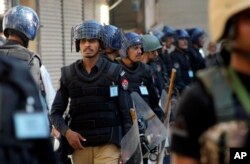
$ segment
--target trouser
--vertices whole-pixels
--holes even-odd
[[[120,156],[120,150],[116,145],[112,144],[106,144],[104,145],[92,147],[86,147],[82,150],[75,150],[72,155],[73,163],[74,164],[118,164],[118,163]]]

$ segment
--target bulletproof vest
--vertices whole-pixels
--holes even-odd
[[[229,152],[229,148],[240,148],[246,146],[246,139],[249,132],[249,124],[247,114],[240,103],[239,100],[234,97],[234,93],[230,84],[228,76],[228,72],[225,68],[219,67],[211,67],[210,69],[198,72],[198,77],[201,81],[205,88],[208,94],[212,97],[214,105],[217,121],[214,125],[203,132],[199,140],[201,145],[201,163],[228,163],[230,157],[226,154]]]
[[[41,66],[41,61],[39,56],[33,52],[30,51],[26,48],[18,44],[14,44],[16,45],[4,45],[0,47],[0,51],[2,55],[11,56],[16,58],[20,60],[20,63],[24,65],[24,66],[29,68],[29,70],[32,66],[32,62],[34,58],[37,58],[39,62],[40,66]],[[34,80],[40,84],[38,85],[42,85],[41,84],[40,74],[33,78],[40,78]],[[34,72],[40,72],[40,70],[38,70]],[[41,86],[37,86],[40,87],[42,87]]]
[[[143,63],[139,62],[138,62],[136,67],[135,69],[131,69],[125,66],[123,66],[124,71],[126,72],[126,76],[129,82],[129,84],[128,89],[130,93],[135,92],[137,92],[149,105],[149,96],[147,95],[142,95],[139,87],[142,86],[146,86],[147,88],[149,81],[147,81],[151,78],[152,72],[152,71],[149,66]],[[123,63],[120,64],[124,65]]]
[[[18,44],[14,44],[16,45],[4,45],[0,47],[0,51],[1,53],[6,55],[7,56],[12,56],[20,60],[28,62],[29,65],[30,63],[34,57],[38,58],[40,60],[39,56],[36,54],[30,51],[26,48]]]
[[[203,69],[206,67],[205,64],[205,59],[204,59],[199,51],[199,49],[195,48],[190,48],[190,60],[191,66],[194,72],[194,75],[198,70]]]
[[[177,49],[171,53],[171,58],[173,66],[176,70],[177,71],[176,74],[175,84],[176,88],[177,88],[182,92],[184,88],[192,82],[193,77],[192,70],[190,62],[190,56],[187,52],[181,51]]]
[[[166,70],[165,72],[163,65],[159,62],[161,61],[156,61],[151,63],[150,64],[150,65],[152,69],[152,74],[153,82],[154,86],[157,91],[159,97],[160,97],[162,90],[165,89],[165,83],[167,83],[166,79],[167,79],[164,73],[166,73]]]
[[[78,132],[84,136],[87,141],[82,143],[85,146],[93,146],[102,144],[107,143],[113,143],[119,145],[122,133],[121,130],[121,126],[119,114],[118,99],[118,95],[112,97],[110,91],[110,87],[114,86],[118,86],[118,82],[119,76],[121,72],[121,67],[118,65],[101,58],[103,62],[97,73],[94,77],[89,78],[83,74],[78,66],[78,61],[74,63],[69,66],[62,68],[62,80],[66,85],[68,89],[70,100],[69,112],[70,116],[70,122],[69,124],[70,128]]]

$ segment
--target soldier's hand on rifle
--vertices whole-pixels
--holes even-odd
[[[73,148],[77,150],[78,149],[84,149],[84,148],[81,143],[81,141],[86,141],[86,139],[79,134],[80,133],[75,132],[70,129],[69,128],[66,132],[65,136],[67,139],[69,143]]]

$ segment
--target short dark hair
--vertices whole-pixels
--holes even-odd
[[[21,32],[17,30],[13,29],[5,29],[4,33],[7,38],[10,36],[8,35],[15,35],[19,37],[22,41],[23,42],[23,46],[27,48],[28,47],[29,39],[25,36],[26,35]]]

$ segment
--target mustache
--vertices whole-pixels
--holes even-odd
[[[90,48],[85,48],[87,49],[83,49],[82,52],[90,51],[93,52],[94,50]]]

